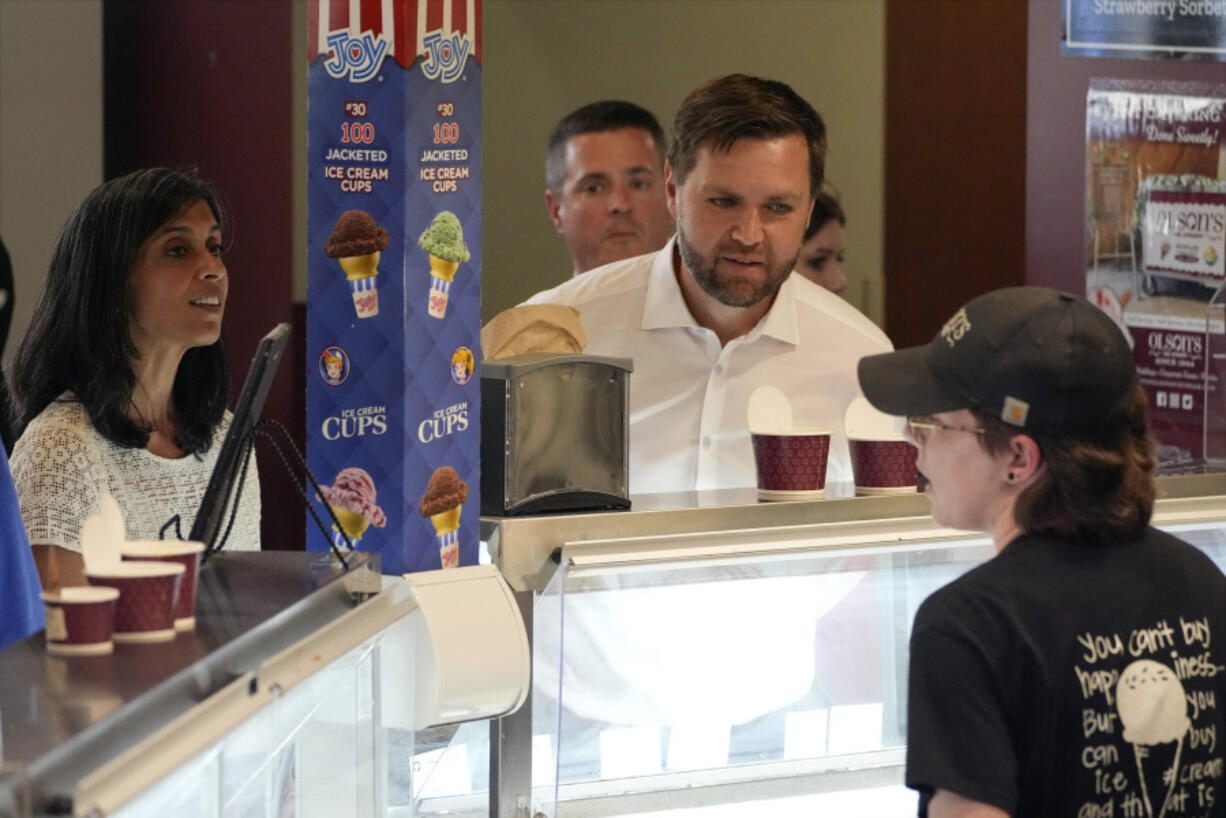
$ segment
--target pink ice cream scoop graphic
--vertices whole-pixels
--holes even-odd
[[[364,469],[349,466],[338,473],[331,487],[324,486],[320,489],[323,501],[328,503],[341,527],[333,526],[334,541],[338,548],[346,547],[344,534],[352,541],[359,541],[370,524],[380,529],[386,525],[386,517],[383,511],[376,503],[376,489],[373,479]]]

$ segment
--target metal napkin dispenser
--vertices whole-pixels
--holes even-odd
[[[589,509],[629,508],[628,465],[629,376],[633,366],[631,359],[580,355],[532,354],[481,363],[481,513],[497,516]]]

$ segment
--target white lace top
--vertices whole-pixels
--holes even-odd
[[[79,552],[80,527],[85,518],[97,512],[100,494],[108,489],[123,509],[128,540],[156,540],[161,527],[175,514],[180,515],[180,531],[185,538],[190,531],[232,417],[228,411],[215,433],[213,444],[202,457],[163,458],[142,448],[124,448],[106,439],[92,425],[84,406],[65,393],[33,419],[15,445],[10,462],[23,520],[31,543],[56,545]],[[258,475],[252,457],[233,527],[225,548],[257,550],[260,542],[260,497]],[[173,527],[166,532],[167,540],[176,537]]]

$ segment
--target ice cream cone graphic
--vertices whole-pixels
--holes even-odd
[[[436,469],[429,479],[426,491],[421,500],[419,511],[422,516],[430,518],[437,539],[441,568],[450,568],[459,566],[459,528],[463,502],[467,499],[468,487],[453,468],[444,466]]]
[[[356,313],[359,318],[373,317],[378,314],[377,266],[381,253],[375,253],[338,259],[350,286]]]
[[[460,263],[470,260],[470,253],[463,241],[461,226],[457,217],[449,211],[441,211],[433,219],[430,226],[419,238],[419,245],[429,256],[431,282],[428,305],[428,314],[440,319],[445,317],[451,286]]]
[[[441,564],[443,568],[457,567],[459,562],[459,550],[458,546],[460,518],[462,506],[457,506],[452,509],[431,516],[430,519],[438,539]]]
[[[368,213],[358,210],[351,210],[342,214],[325,246],[325,255],[337,259],[349,283],[357,318],[369,318],[378,315],[377,267],[381,253],[389,244],[389,233],[375,223]]]
[[[348,548],[346,537],[353,542],[358,542],[371,524],[380,529],[386,525],[386,518],[383,511],[376,503],[376,490],[373,480],[365,470],[355,467],[349,467],[338,473],[331,487],[324,486],[320,489],[323,501],[328,503],[341,527],[333,526],[333,540],[338,548]]]
[[[1187,704],[1182,683],[1172,670],[1161,663],[1147,659],[1134,661],[1125,668],[1116,687],[1116,703],[1120,719],[1124,727],[1123,738],[1133,745],[1139,781],[1148,818],[1155,818],[1144,772],[1142,759],[1148,755],[1148,746],[1178,742],[1169,776],[1170,783],[1166,796],[1161,803],[1157,818],[1163,818],[1178,776],[1183,739],[1191,725],[1187,712]]]
[[[347,535],[350,541],[355,543],[360,540],[363,534],[371,523],[359,513],[350,510],[342,506],[331,505],[331,509],[340,525],[339,531],[334,524],[333,528],[335,544],[339,547],[348,547],[342,534]]]

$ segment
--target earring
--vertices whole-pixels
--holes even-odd
[[[1007,481],[1011,483],[1015,481],[1015,473],[1010,471],[1007,475]]]

